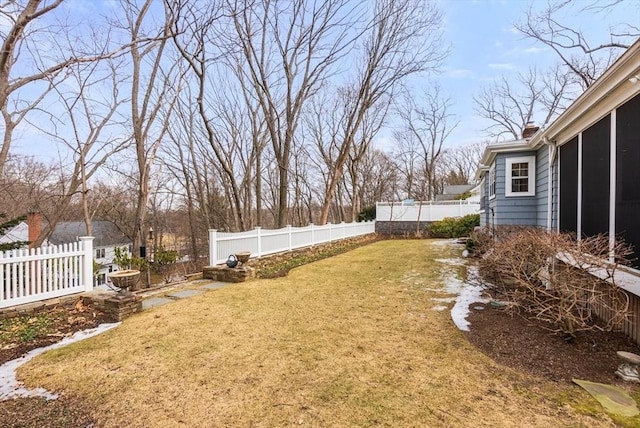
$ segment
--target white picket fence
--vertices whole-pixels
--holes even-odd
[[[313,224],[303,227],[294,227],[288,226],[284,228],[272,230],[258,227],[250,231],[231,233],[223,233],[213,229],[209,230],[209,265],[224,263],[230,254],[250,250],[252,258],[291,250],[367,234],[375,233],[375,221],[363,222],[328,224],[321,226],[317,226]]]
[[[12,250],[0,253],[0,308],[3,308],[93,290],[93,237],[80,237],[78,242],[56,246],[49,246],[40,248]]]
[[[480,210],[480,201],[459,200],[454,201],[426,201],[378,202],[376,205],[376,221],[382,222],[397,221],[419,221],[424,222],[439,221],[447,217],[461,217],[470,214],[477,214]]]

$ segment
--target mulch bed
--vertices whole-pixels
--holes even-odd
[[[73,305],[57,307],[44,312],[40,312],[32,316],[46,314],[51,323],[47,329],[53,333],[37,336],[30,340],[11,344],[6,346],[0,346],[0,365],[6,362],[19,357],[34,349],[50,345],[59,341],[75,332],[96,327],[101,324],[107,322],[111,322],[108,316],[91,306],[84,304],[82,300],[77,300]]]
[[[0,425],[4,428],[16,427],[27,428],[46,428],[97,427],[85,404],[71,397],[63,396],[55,400],[47,400],[43,398],[16,398],[0,402]],[[59,341],[75,332],[96,327],[100,324],[107,322],[111,322],[108,316],[91,306],[83,304],[82,300],[78,300],[73,305],[54,308],[34,315],[46,315],[50,321],[47,330],[53,332],[35,337],[29,340],[0,347],[0,365],[21,356],[34,349],[50,345]]]
[[[492,308],[490,304],[472,304],[467,320],[471,323],[467,337],[477,348],[500,364],[555,382],[570,382],[574,378],[605,383],[621,383],[613,374],[622,361],[616,355],[616,351],[621,350],[640,354],[640,347],[623,333],[614,332],[590,331],[577,332],[574,341],[566,342],[560,335],[549,330],[549,326],[541,321],[508,314],[504,309]],[[482,310],[474,309],[483,306]]]

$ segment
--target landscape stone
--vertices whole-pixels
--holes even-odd
[[[186,289],[188,290],[182,290],[173,292],[166,295],[166,296],[171,298],[180,299],[192,297],[198,295],[203,294],[203,291],[199,290],[190,290]]]

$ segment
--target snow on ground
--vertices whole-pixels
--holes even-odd
[[[490,300],[483,296],[484,287],[480,285],[478,268],[474,265],[469,265],[465,259],[461,258],[451,258],[447,259],[436,259],[437,262],[450,266],[467,266],[467,279],[464,281],[458,278],[455,272],[448,271],[444,279],[444,288],[425,288],[425,291],[441,292],[456,295],[450,298],[431,298],[435,302],[442,303],[456,301],[451,310],[451,317],[457,327],[462,331],[469,331],[470,322],[466,319],[469,313],[469,306],[475,303],[486,303]],[[442,245],[443,242],[449,244],[455,244],[455,241],[437,241],[432,244]],[[443,305],[437,305],[432,308],[439,311],[443,310]]]
[[[21,357],[7,362],[0,366],[0,402],[15,397],[43,397],[49,400],[58,398],[58,396],[42,388],[29,389],[21,385],[16,378],[16,372],[17,368],[39,355],[49,350],[56,349],[81,340],[100,334],[121,324],[119,323],[102,324],[95,328],[77,332],[72,335],[61,340],[61,341],[48,346],[35,349]]]
[[[441,246],[460,245],[464,245],[462,244],[458,244],[457,240],[459,239],[455,238],[454,239],[438,240],[434,240],[430,242],[431,245],[436,246]]]
[[[469,331],[470,322],[466,319],[469,313],[469,306],[474,303],[487,303],[489,299],[482,297],[483,289],[480,285],[468,285],[463,288],[456,299],[456,303],[451,310],[451,315],[454,322],[461,331]]]
[[[435,261],[441,263],[453,266],[465,266],[466,264],[465,260],[460,258],[449,258],[447,259],[435,259]]]

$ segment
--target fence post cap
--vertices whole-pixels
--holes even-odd
[[[209,229],[209,232],[215,232],[218,230],[216,229]]]
[[[94,237],[93,236],[80,236],[78,239],[82,241],[87,241],[92,240],[90,241],[94,240]]]

